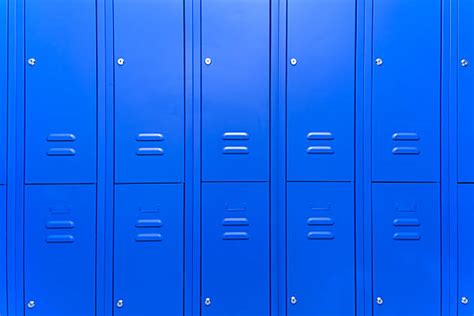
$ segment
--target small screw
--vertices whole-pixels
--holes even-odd
[[[378,297],[376,298],[376,302],[378,305],[382,305],[384,302],[382,297]]]
[[[28,59],[28,64],[32,66],[34,66],[36,63],[36,59],[35,58],[32,58]]]
[[[116,305],[118,308],[122,308],[124,305],[124,301],[121,299],[117,301]]]
[[[297,298],[295,296],[291,296],[290,301],[291,304],[293,305],[297,304]]]
[[[205,298],[204,304],[207,306],[210,306],[211,304],[211,300],[208,296],[208,298]]]
[[[212,59],[208,57],[206,59],[205,57],[204,63],[207,65],[211,65],[212,63]]]
[[[27,307],[30,309],[32,309],[36,306],[35,301],[32,300],[27,303]]]
[[[469,302],[468,298],[464,296],[461,298],[461,303],[465,305],[467,305]]]
[[[462,67],[466,67],[470,64],[469,63],[467,59],[462,59],[461,61],[461,65]]]
[[[291,58],[290,60],[290,64],[293,66],[297,65],[298,62],[296,58]]]
[[[377,58],[376,61],[375,60],[377,66],[381,66],[383,63],[383,62],[382,58]]]
[[[123,66],[125,62],[124,58],[118,58],[117,63],[118,65]]]

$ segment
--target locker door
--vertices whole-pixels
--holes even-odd
[[[6,190],[4,185],[0,185],[0,315],[7,315],[7,272],[6,251],[7,253],[6,244],[7,238],[6,215]]]
[[[440,192],[438,184],[373,184],[373,292],[374,316],[431,316],[440,315],[441,280],[440,251]]]
[[[458,220],[459,266],[458,277],[459,283],[458,304],[459,307],[458,316],[472,316],[474,313],[474,307],[472,303],[474,299],[474,234],[472,228],[474,225],[474,184],[464,184],[458,186],[458,201],[459,205]]]
[[[5,0],[0,6],[0,184],[5,184],[6,180],[7,143],[7,61],[7,22],[7,3]]]
[[[204,60],[202,66],[202,147],[203,179],[207,181],[234,180],[246,181],[269,180],[269,106],[270,93],[269,89],[270,41],[269,24],[270,0],[241,1],[237,0],[202,0],[202,52]]]
[[[352,183],[289,183],[288,188],[287,227],[287,274],[288,287],[287,300],[288,316],[319,315],[332,316],[355,315],[355,283],[354,220],[354,196]]]
[[[145,185],[120,185],[116,186],[114,275],[115,315],[138,315],[142,316],[151,315],[183,315],[183,250],[183,225],[184,221],[183,206],[183,186],[178,184],[147,184]]]
[[[334,180],[353,180],[354,152],[354,122],[355,34],[355,0],[293,0],[288,2],[288,52],[289,56],[287,84],[287,135],[288,179],[297,181]]]
[[[269,249],[270,245],[269,234],[269,195],[267,183],[205,183],[202,190],[202,315],[251,316],[270,316],[270,290]]]
[[[26,90],[26,183],[91,183],[95,181],[96,145],[96,113],[97,109],[96,72],[96,0],[73,1],[53,0],[34,1],[30,0],[25,3]]]
[[[373,178],[377,181],[438,181],[440,165],[440,79],[441,69],[440,65],[441,35],[441,0],[420,0],[414,1],[374,0],[374,45],[372,131],[373,137]]]
[[[90,185],[76,185],[72,186],[27,186],[25,190],[25,256],[24,260],[25,286],[25,315],[40,316],[64,315],[73,316],[95,315],[95,294],[96,232],[96,206],[95,187]]]
[[[458,102],[459,146],[459,172],[458,179],[462,182],[474,182],[474,147],[474,88],[474,18],[474,2],[471,0],[459,0],[459,58],[460,56],[458,75]]]
[[[134,0],[114,0],[115,42],[115,65],[116,177],[116,182],[179,182],[183,181],[184,149],[184,37],[183,0],[138,1]]]

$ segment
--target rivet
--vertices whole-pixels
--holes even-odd
[[[36,59],[34,58],[29,58],[28,60],[28,64],[32,66],[34,66],[36,63]]]
[[[296,296],[291,296],[290,301],[290,302],[292,305],[296,305],[297,304],[297,300]]]
[[[298,62],[296,58],[291,58],[290,60],[290,64],[293,66],[297,65]]]
[[[383,65],[383,61],[382,58],[377,58],[375,61],[376,65],[379,66]]]
[[[119,299],[116,304],[116,305],[118,308],[122,308],[124,305],[124,301],[121,299]]]
[[[36,305],[35,301],[31,300],[27,303],[27,307],[30,309],[33,309]]]
[[[469,65],[469,61],[466,59],[462,59],[461,62],[461,66],[463,67],[467,67]]]
[[[461,298],[461,303],[465,305],[467,305],[469,302],[468,298],[464,296]]]
[[[376,302],[378,305],[382,305],[384,302],[382,297],[378,297],[376,298]]]
[[[124,58],[118,58],[117,63],[118,65],[123,66],[125,62]]]
[[[211,300],[208,296],[206,299],[205,297],[204,303],[206,306],[210,306],[211,304]]]
[[[205,57],[204,63],[207,65],[211,65],[212,63],[212,59],[208,57],[206,59]]]

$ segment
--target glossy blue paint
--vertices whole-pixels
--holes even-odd
[[[320,1],[304,0],[288,1],[288,35],[287,120],[287,157],[288,179],[292,181],[349,181],[353,179],[354,169],[354,127],[355,91],[355,0]],[[298,62],[294,65],[290,62],[294,59]]]
[[[96,178],[96,128],[97,97],[96,16],[96,0],[66,2],[57,0],[46,0],[42,1],[28,1],[25,6],[25,50],[28,61],[26,69],[25,89],[26,115],[25,145],[26,153],[26,173],[25,182],[30,183],[93,183]]]
[[[115,60],[124,59],[124,65],[115,63],[115,114],[116,182],[182,182],[184,174],[184,30],[184,21],[183,1],[170,0],[154,2],[150,1],[138,6],[135,1],[125,0],[114,0],[114,20]]]
[[[438,184],[412,184],[405,183],[401,184],[373,184],[373,275],[374,279],[373,298],[374,315],[387,316],[403,315],[418,316],[440,315],[441,311],[441,257],[440,242],[441,238],[440,213],[440,190]],[[378,302],[378,298],[382,299],[383,303]]]
[[[267,181],[269,177],[270,96],[270,0],[239,1],[202,0],[202,84],[202,180],[207,181]],[[208,66],[205,61],[206,57],[211,60]]]
[[[474,67],[474,2],[467,0],[459,0],[459,50],[458,54],[459,58],[458,71],[458,104],[459,162],[458,180],[461,182],[474,182],[474,121]]]
[[[201,278],[202,282],[201,315],[247,315],[251,316],[270,315],[270,253],[269,248],[270,242],[269,221],[270,217],[268,183],[205,183],[202,187],[202,235],[201,252],[202,270]],[[210,303],[205,304],[208,298]]]
[[[287,303],[288,315],[325,315],[329,316],[350,315],[355,315],[355,254],[354,187],[352,183],[289,183],[288,188],[287,229],[287,266],[288,298]],[[297,300],[297,305],[290,302],[293,295]]]
[[[123,299],[124,307],[115,307],[114,315],[183,315],[183,284],[184,253],[183,226],[184,222],[183,201],[184,193],[182,184],[150,184],[136,185],[116,185],[114,237],[114,293],[115,303]]]
[[[3,2],[0,6],[0,184],[6,184],[7,150],[7,81],[8,77],[7,50],[8,31],[7,24],[8,19],[7,12],[7,2]]]
[[[0,248],[0,315],[7,315],[7,265],[6,256],[7,248],[6,239],[7,235],[6,216],[6,189],[4,185],[0,185]]]
[[[373,104],[372,111],[373,181],[410,181],[415,182],[440,181],[440,141],[441,33],[441,0],[400,1],[386,0],[374,0],[373,49]],[[377,65],[377,59],[381,64]]]
[[[25,188],[25,247],[24,268],[25,278],[24,301],[25,315],[94,315],[95,311],[96,293],[95,287],[96,281],[95,269],[96,259],[96,198],[95,185],[32,185]],[[32,307],[29,302],[34,302]]]
[[[472,226],[474,225],[474,184],[460,184],[458,187],[458,215],[457,230],[459,241],[459,271],[457,276],[459,284],[458,289],[458,299],[457,299],[459,311],[458,315],[461,316],[473,315],[474,311],[472,304],[469,304],[469,300],[474,297],[474,242],[472,230]],[[463,298],[463,297],[468,300],[467,305]]]

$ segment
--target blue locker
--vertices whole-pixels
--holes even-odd
[[[6,246],[7,237],[6,214],[6,186],[0,184],[0,315],[7,315],[7,262],[6,258],[7,250]]]
[[[133,185],[117,185],[115,202],[114,277],[115,315],[138,315],[142,316],[151,315],[183,315],[183,289],[184,249],[183,226],[184,222],[183,201],[183,184],[155,184]]]
[[[73,1],[53,0],[26,1],[25,10],[26,80],[25,84],[26,114],[26,171],[25,182],[30,183],[94,183],[96,176],[96,161],[97,77],[96,66],[97,62],[96,31],[96,0]]]
[[[373,184],[373,303],[375,316],[431,316],[440,315],[441,311],[441,266],[440,249],[441,245],[440,222],[440,192],[438,184]]]
[[[335,316],[343,316],[355,315],[355,248],[354,196],[353,183],[289,183],[288,187],[287,228],[287,304],[288,316],[316,315]]]
[[[374,0],[373,51],[374,60],[373,71],[372,139],[373,145],[373,181],[438,181],[440,171],[440,98],[441,78],[441,0],[419,0],[415,1],[405,0]]]
[[[95,315],[96,255],[96,191],[94,185],[35,185],[25,187],[24,242],[25,314],[35,316],[56,316],[63,315],[74,316]]]
[[[269,177],[269,153],[270,63],[270,0],[241,1],[237,0],[202,0],[202,52],[203,56],[202,67],[202,176],[204,181],[266,181]]]
[[[184,21],[183,1],[169,0],[151,1],[114,0],[115,44],[115,118],[116,182],[124,183],[163,182],[183,182],[184,169]]]
[[[474,182],[474,105],[474,46],[474,2],[471,0],[459,0],[459,54],[460,60],[458,74],[458,101],[459,153],[458,180],[462,182]]]
[[[8,37],[7,26],[8,22],[7,11],[7,2],[3,1],[0,5],[0,184],[6,184],[7,150],[7,60],[7,45]]]
[[[288,56],[289,54],[287,81],[287,147],[288,179],[295,181],[347,181],[353,179],[354,165],[355,53],[355,0],[293,0],[288,2]]]
[[[458,247],[459,251],[458,278],[459,284],[458,289],[458,316],[472,316],[474,313],[474,308],[473,304],[474,300],[474,236],[473,228],[474,224],[474,184],[463,184],[458,186]]]
[[[270,225],[269,192],[267,183],[204,183],[202,187],[202,248],[201,252],[202,272],[201,278],[202,282],[202,315],[251,316],[270,316],[270,262],[269,251],[270,247],[269,230]]]

